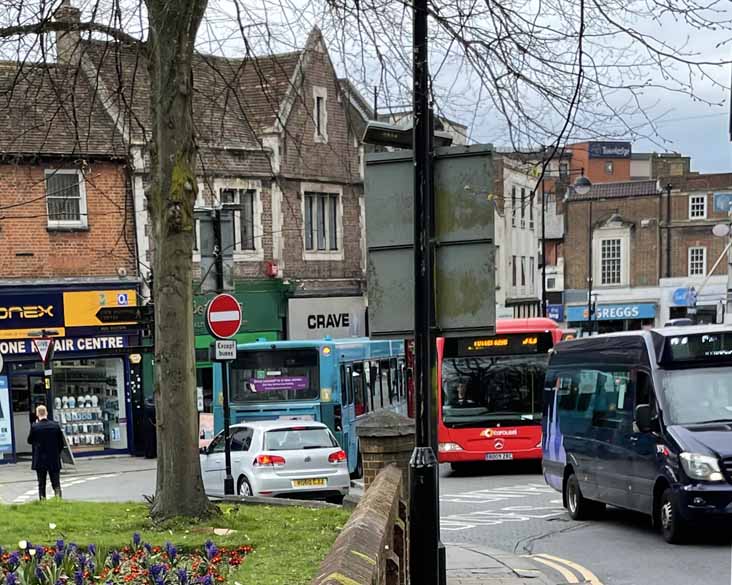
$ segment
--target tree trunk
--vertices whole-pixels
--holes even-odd
[[[195,369],[192,303],[192,279],[193,211],[197,187],[195,172],[196,147],[194,134],[192,103],[193,96],[192,63],[195,38],[208,0],[145,0],[149,13],[150,34],[148,44],[152,122],[151,159],[151,185],[147,200],[154,236],[153,289],[155,308],[155,397],[158,437],[157,482],[152,514],[156,519],[177,516],[200,517],[210,514],[211,506],[204,492],[198,453],[198,418],[195,393]]]

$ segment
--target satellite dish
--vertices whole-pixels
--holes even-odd
[[[730,233],[730,225],[726,224],[716,224],[712,229],[713,234],[718,237],[727,237]]]

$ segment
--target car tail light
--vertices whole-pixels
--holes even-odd
[[[281,466],[285,465],[286,461],[283,457],[276,455],[264,454],[257,456],[254,462],[255,465],[264,466]]]
[[[346,461],[347,457],[346,453],[342,450],[334,452],[329,455],[328,459],[330,463],[338,463]]]

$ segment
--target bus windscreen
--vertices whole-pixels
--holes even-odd
[[[449,427],[494,426],[498,423],[516,425],[537,424],[542,414],[542,394],[548,358],[547,354],[515,355],[496,357],[480,357],[468,358],[462,357],[444,358],[442,370],[442,422]]]
[[[232,402],[263,402],[319,399],[320,394],[319,383],[319,352],[315,349],[239,351],[237,358],[232,364],[230,393]]]

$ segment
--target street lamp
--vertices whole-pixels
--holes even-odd
[[[541,219],[541,235],[542,279],[542,294],[541,298],[542,310],[541,316],[546,317],[547,315],[546,265],[546,241],[545,237],[546,227],[545,223],[546,213],[546,193],[544,183],[544,177],[549,171],[545,170],[542,180]],[[573,187],[576,193],[583,196],[588,194],[591,189],[592,185],[591,181],[584,175],[584,168],[573,170],[568,170],[567,175],[579,172],[579,175],[575,181]],[[562,172],[560,176],[565,175]]]

